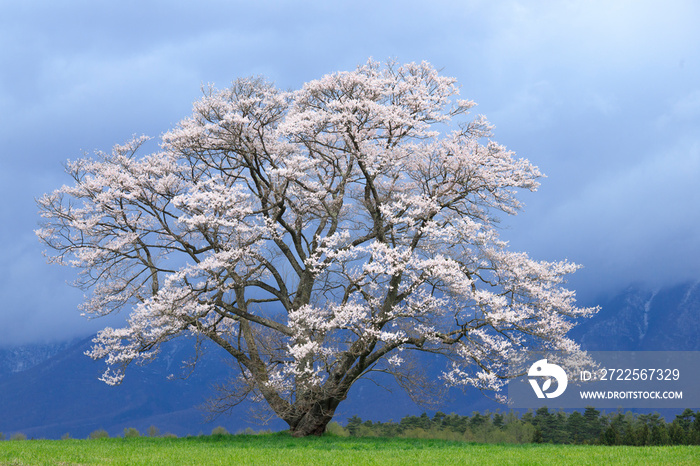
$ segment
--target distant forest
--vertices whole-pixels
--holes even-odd
[[[700,412],[687,409],[668,422],[658,414],[640,414],[629,412],[616,412],[605,414],[589,406],[583,413],[576,411],[571,413],[550,411],[546,406],[533,411],[529,411],[521,416],[514,412],[474,413],[468,416],[438,412],[431,417],[426,414],[405,417],[398,422],[374,422],[353,416],[344,427],[335,422],[330,425],[328,431],[337,435],[358,436],[433,438],[489,443],[543,443],[566,444],[629,445],[635,446],[656,445],[700,445]]]
[[[674,445],[700,445],[700,410],[686,409],[669,423],[659,413],[647,414],[619,411],[605,414],[589,406],[584,412],[550,411],[546,406],[520,415],[513,411],[506,412],[496,411],[482,414],[475,412],[468,416],[438,412],[431,417],[424,413],[419,416],[406,416],[399,421],[375,422],[355,416],[349,418],[344,426],[335,421],[328,424],[326,431],[329,435],[349,437],[393,437],[435,439],[481,443],[512,443],[516,444],[535,443],[609,445],[651,446]],[[177,437],[171,433],[161,434],[158,428],[151,426],[145,435],[152,437]],[[26,440],[27,436],[19,431],[8,437],[0,431],[0,440]],[[239,435],[271,434],[270,430],[256,431],[250,428],[235,433]],[[136,428],[124,428],[124,437],[141,437],[141,433]],[[232,435],[222,426],[212,429],[211,435],[216,436]],[[110,437],[105,430],[99,429],[89,435],[89,439]],[[71,439],[71,435],[67,432],[61,439]]]

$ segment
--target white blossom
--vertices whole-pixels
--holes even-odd
[[[383,64],[371,60],[354,71],[330,74],[287,93],[260,78],[239,79],[225,90],[207,89],[191,115],[163,136],[158,153],[139,155],[146,138],[137,138],[106,153],[66,163],[72,182],[38,200],[44,223],[36,235],[54,252],[48,259],[80,269],[78,284],[91,291],[81,309],[88,316],[100,316],[123,309],[130,314],[123,329],[105,328],[96,336],[90,355],[109,364],[102,380],[111,384],[120,383],[129,364],[156,358],[161,344],[180,335],[196,335],[220,345],[242,368],[239,382],[294,427],[315,402],[333,410],[355,381],[377,369],[411,381],[410,355],[422,351],[445,355],[443,383],[499,391],[507,378],[507,360],[524,349],[581,350],[566,334],[580,318],[592,315],[597,309],[576,307],[574,292],[565,288],[565,277],[579,268],[575,263],[535,261],[525,253],[513,252],[499,236],[497,216],[516,214],[522,206],[518,192],[537,190],[542,175],[537,167],[490,139],[493,128],[483,116],[468,115],[475,103],[460,98],[456,79],[442,76],[429,63]]]

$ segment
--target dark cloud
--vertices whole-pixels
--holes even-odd
[[[368,59],[428,60],[461,82],[464,97],[473,99],[496,126],[494,139],[533,161],[548,175],[538,193],[523,195],[527,208],[517,218],[505,221],[503,235],[516,248],[548,260],[568,258],[586,265],[572,282],[583,296],[637,280],[665,284],[700,275],[700,216],[699,212],[700,146],[700,35],[695,24],[700,12],[697,3],[678,1],[655,3],[480,1],[303,3],[280,1],[125,2],[111,3],[73,0],[65,2],[5,2],[0,20],[0,139],[2,143],[0,242],[0,345],[90,332],[103,323],[88,324],[77,315],[82,293],[64,285],[74,272],[45,264],[33,232],[38,220],[33,199],[69,181],[61,175],[61,162],[96,149],[106,150],[136,133],[158,136],[188,114],[202,84],[225,86],[237,76],[264,74],[284,88],[294,88],[325,73],[354,67]]]

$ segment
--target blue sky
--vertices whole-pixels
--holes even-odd
[[[107,150],[134,134],[161,135],[188,114],[203,85],[227,86],[235,77],[263,74],[282,88],[295,88],[328,72],[352,69],[368,59],[429,62],[460,81],[463,98],[472,99],[495,126],[494,139],[532,161],[548,176],[537,193],[524,195],[525,211],[504,223],[502,236],[537,259],[570,259],[585,266],[570,282],[587,304],[598,295],[639,281],[654,287],[700,278],[700,27],[700,3],[692,1],[358,1],[338,2],[138,1],[98,2],[89,0],[0,2],[0,225],[0,345],[66,338],[91,333],[106,323],[85,321],[76,309],[83,293],[66,285],[74,275],[70,269],[46,265],[34,233],[38,220],[34,199],[68,181],[60,164],[95,150]]]

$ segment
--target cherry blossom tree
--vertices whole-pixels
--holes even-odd
[[[82,309],[90,316],[103,316],[125,308],[130,313],[124,327],[100,330],[89,355],[109,365],[101,380],[118,385],[129,364],[155,358],[164,342],[188,334],[217,344],[230,355],[240,373],[217,405],[222,411],[249,395],[265,401],[297,436],[320,435],[354,382],[375,372],[391,373],[413,396],[421,393],[415,356],[426,351],[445,361],[440,384],[499,391],[507,380],[507,359],[522,349],[581,350],[566,334],[580,317],[590,316],[596,309],[576,307],[574,293],[564,287],[564,277],[579,267],[569,262],[542,262],[509,250],[496,231],[499,215],[514,215],[521,207],[518,190],[537,190],[539,169],[490,139],[492,128],[483,116],[470,117],[473,102],[459,99],[456,79],[440,75],[429,63],[382,64],[371,61],[353,71],[331,74],[305,84],[299,91],[281,91],[262,78],[239,79],[225,90],[207,89],[190,116],[162,137],[159,152],[141,155],[146,138],[137,138],[108,152],[66,163],[73,182],[37,200],[43,220],[38,236],[53,252],[48,260],[80,269],[78,284],[90,290]]]

